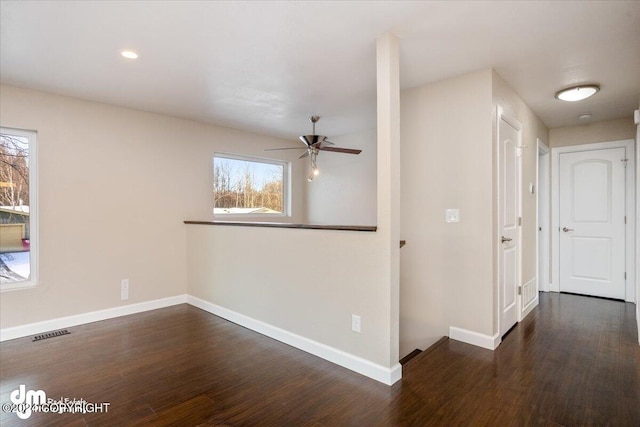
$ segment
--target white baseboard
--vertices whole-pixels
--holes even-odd
[[[232,322],[289,345],[351,370],[388,385],[392,385],[402,378],[402,366],[398,363],[390,368],[379,365],[365,359],[296,334],[252,318],[193,296],[187,295],[187,303]]]
[[[522,320],[529,314],[533,311],[534,308],[538,306],[539,302],[539,298],[536,296],[522,312],[521,317],[522,317],[521,321]]]
[[[499,334],[495,334],[494,336],[490,336],[471,331],[464,329],[451,326],[449,330],[449,338],[491,350],[495,350],[501,342],[501,338]]]
[[[115,307],[107,309],[65,317],[34,323],[19,326],[0,329],[0,342],[50,331],[79,325],[123,316],[147,311],[185,303],[187,302],[187,297],[185,294],[176,296],[138,303]]]
[[[534,277],[522,286],[522,290],[521,301],[525,305],[519,317],[519,321],[521,321],[538,305],[539,301],[539,293],[536,284],[536,278]],[[526,301],[528,297],[530,300]]]
[[[538,306],[539,300],[540,299],[536,298],[532,301],[531,301],[529,305],[523,310],[522,315],[522,319],[523,319],[529,314],[533,311],[534,308]]]

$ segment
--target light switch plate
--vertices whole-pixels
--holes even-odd
[[[454,223],[460,222],[460,210],[457,208],[452,208],[450,209],[446,209],[445,212],[445,220],[447,223],[451,223],[456,222]]]

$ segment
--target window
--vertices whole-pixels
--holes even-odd
[[[37,194],[36,179],[36,133],[27,131],[0,128],[0,289],[5,290],[36,285],[37,265],[37,219],[36,198]]]
[[[213,161],[214,209],[214,216],[288,216],[288,185],[289,163],[281,161],[215,153]]]

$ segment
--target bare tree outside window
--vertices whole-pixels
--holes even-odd
[[[9,206],[14,207],[23,205],[29,201],[29,152],[28,139],[23,137],[4,134],[0,134],[0,206]]]
[[[253,214],[285,214],[285,200],[286,164],[282,162],[264,160],[250,159],[237,156],[215,155],[213,173],[214,195],[214,215],[221,215],[236,214],[240,215]]]
[[[26,282],[33,279],[32,271],[32,220],[33,212],[31,204],[31,163],[32,159],[31,146],[33,136],[30,132],[3,130],[0,134],[0,284],[4,285],[13,283]]]

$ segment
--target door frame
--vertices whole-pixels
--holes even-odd
[[[559,177],[559,164],[560,154],[584,151],[600,150],[612,148],[626,148],[627,166],[625,170],[626,188],[625,208],[626,222],[625,247],[626,257],[625,261],[627,277],[625,283],[625,301],[636,303],[636,266],[635,249],[636,229],[635,224],[636,220],[635,205],[635,160],[634,139],[613,141],[551,148],[552,174],[552,223],[551,227],[552,245],[552,281],[549,288],[553,292],[560,292],[559,281],[559,226],[559,190],[560,186]]]
[[[550,160],[549,162],[550,149],[543,141],[538,138],[537,143],[536,172],[536,238],[536,268],[538,287],[538,291],[549,292],[550,286],[550,239],[551,235],[549,207],[550,201]],[[540,212],[541,208],[545,209],[541,216]]]
[[[636,181],[636,223],[636,250],[640,253],[640,108],[634,111],[634,122],[636,125],[636,174],[635,183]],[[638,333],[638,341],[640,345],[640,305],[637,300],[640,300],[640,257],[636,259],[636,317]]]
[[[495,239],[497,251],[496,254],[496,262],[498,275],[497,280],[498,291],[497,320],[497,325],[498,337],[502,336],[502,319],[503,294],[501,290],[501,282],[500,276],[502,273],[501,255],[502,245],[500,241],[502,234],[500,227],[500,222],[501,215],[500,210],[502,194],[500,183],[501,149],[500,121],[502,120],[514,128],[518,133],[517,178],[518,182],[516,186],[518,202],[518,217],[522,218],[522,165],[523,135],[523,126],[518,120],[504,113],[504,109],[500,106],[497,106],[496,123],[496,149],[495,153],[496,159],[496,199],[498,212],[496,217],[497,223]],[[515,293],[516,297],[516,324],[522,320],[522,296],[517,292],[522,286],[522,226],[518,225],[518,240],[516,249],[517,253],[517,277]]]

